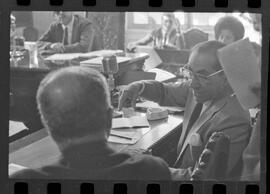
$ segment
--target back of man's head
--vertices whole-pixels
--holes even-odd
[[[221,48],[225,46],[227,46],[223,43],[218,41],[212,40],[210,41],[208,41],[197,44],[196,46],[192,48],[192,52],[197,52],[199,54],[205,54],[213,57],[214,61],[215,60],[212,66],[215,70],[219,70],[222,69],[221,65],[217,56],[217,51]]]
[[[49,131],[54,140],[57,142],[65,141],[66,139],[79,138],[89,135],[93,135],[103,130],[103,131],[108,130],[108,118],[108,111],[111,107],[110,102],[110,98],[105,78],[98,71],[85,67],[69,67],[60,69],[49,74],[42,80],[37,93],[37,101],[39,110],[43,124]]]

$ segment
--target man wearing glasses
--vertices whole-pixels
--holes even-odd
[[[167,84],[154,81],[141,81],[130,84],[123,92],[119,101],[119,110],[123,107],[134,106],[138,95],[148,100],[154,101],[164,106],[176,106],[185,107],[184,119],[182,127],[182,131],[177,148],[177,155],[175,163],[171,171],[172,178],[175,180],[189,180],[192,170],[211,134],[217,131],[223,132],[230,137],[230,151],[228,161],[228,165],[226,177],[230,180],[238,179],[240,175],[242,162],[241,155],[248,142],[251,128],[250,123],[250,119],[248,111],[243,110],[233,93],[233,91],[226,79],[216,54],[217,50],[226,45],[216,41],[208,41],[197,45],[192,50],[188,64],[185,69],[190,77],[189,81],[177,84],[173,83]]]
[[[87,52],[89,48],[93,45],[94,31],[90,21],[84,18],[74,14],[72,12],[54,11],[54,15],[56,19],[56,22],[52,23],[49,28],[47,32],[40,37],[38,41],[39,48],[42,50],[49,50],[55,53],[68,53],[83,52]]]

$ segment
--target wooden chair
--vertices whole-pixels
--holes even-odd
[[[207,41],[208,39],[208,33],[206,33],[197,28],[193,28],[183,33],[183,35],[185,43],[185,48],[187,49],[191,49],[197,44],[201,42]]]

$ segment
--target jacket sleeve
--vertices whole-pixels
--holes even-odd
[[[50,46],[53,42],[53,33],[55,25],[56,24],[51,24],[48,30],[41,36],[37,42],[37,45],[39,49],[44,50],[49,49]]]
[[[155,36],[155,31],[152,31],[152,32],[148,34],[143,38],[134,42],[135,45],[146,45],[153,41],[153,36]]]
[[[145,88],[141,96],[142,97],[148,100],[150,100],[158,103],[159,105],[164,106],[175,106],[184,107],[187,99],[188,93],[190,90],[188,84],[188,82],[178,83],[163,83],[156,81],[151,81],[153,80],[149,81],[144,81],[143,83],[145,84]]]
[[[80,38],[79,42],[78,42],[71,44],[67,45],[64,47],[64,51],[65,53],[80,52],[87,52],[90,46],[92,46],[94,42],[94,30],[91,25],[91,23],[87,23],[85,24],[81,24],[82,26],[82,28],[80,32]]]

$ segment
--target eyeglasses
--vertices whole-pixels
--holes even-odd
[[[224,69],[222,69],[210,74],[211,75],[206,75],[199,73],[194,72],[189,66],[190,65],[185,65],[185,66],[181,68],[181,71],[184,77],[188,77],[186,78],[193,80],[194,78],[198,80],[200,82],[207,82],[209,79],[210,78],[224,71],[222,70]]]

